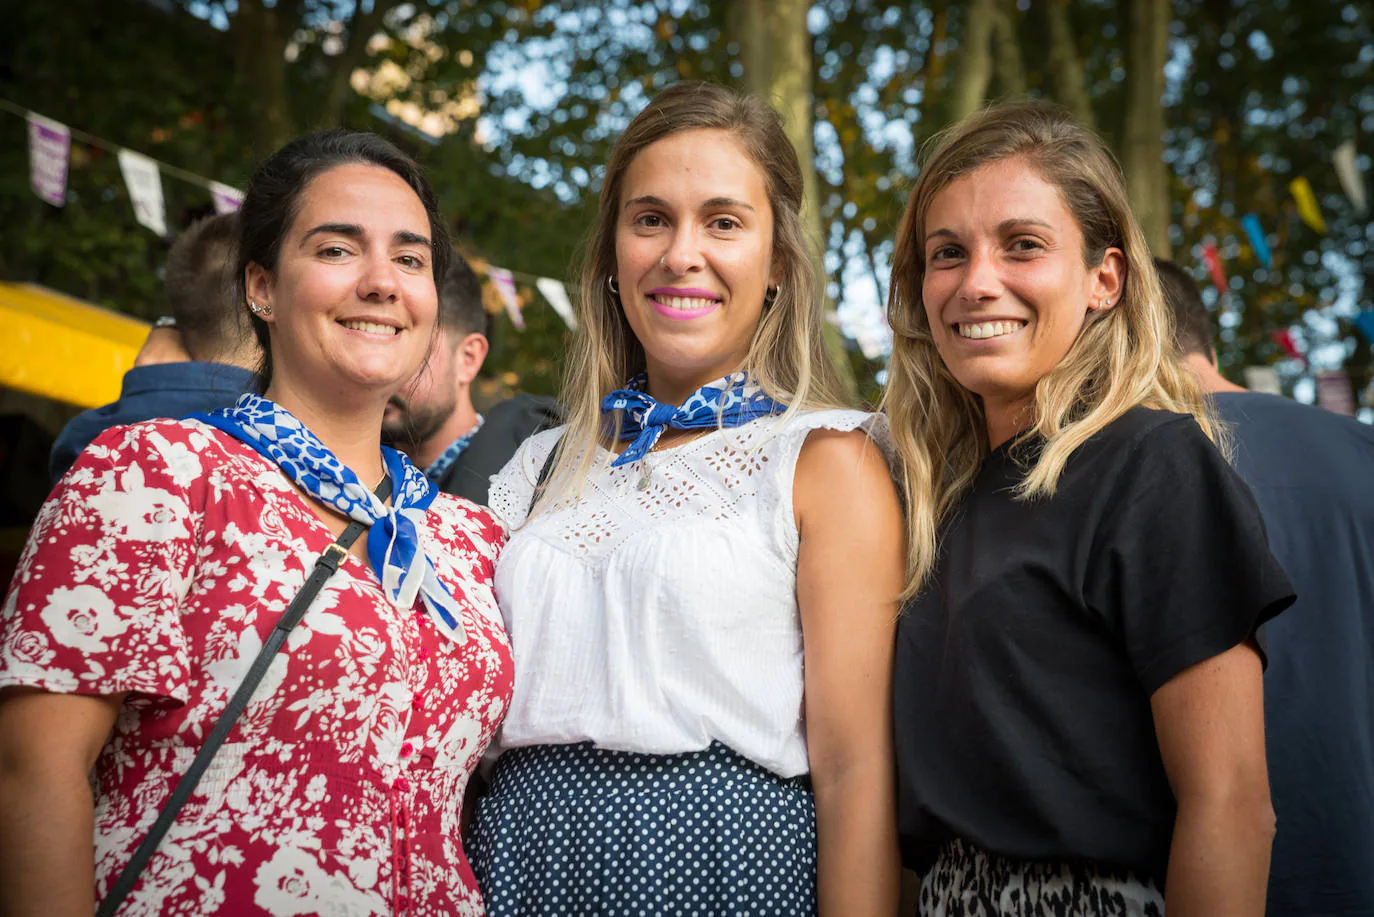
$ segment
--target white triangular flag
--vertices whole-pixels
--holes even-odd
[[[159,169],[155,161],[141,154],[122,148],[118,153],[119,164],[134,207],[136,218],[140,224],[162,236],[167,235],[165,212]]]
[[[1362,215],[1367,214],[1367,200],[1363,178],[1356,166],[1356,146],[1354,140],[1346,140],[1332,153],[1332,161],[1342,187],[1358,213]]]
[[[510,271],[493,265],[488,267],[488,275],[501,298],[507,312],[517,330],[524,330],[525,324],[521,311],[518,292],[515,283],[513,275]]]
[[[549,302],[568,327],[574,329],[578,326],[573,308],[563,283],[554,279],[541,277],[536,279],[536,287]]]
[[[57,207],[64,207],[65,201],[70,145],[70,131],[65,125],[29,112],[27,116],[29,129],[31,186],[34,193],[46,202]]]
[[[237,211],[243,202],[244,196],[243,192],[229,186],[216,182],[210,182],[209,188],[216,214],[220,215]]]

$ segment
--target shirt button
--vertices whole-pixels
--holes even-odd
[[[407,741],[400,746],[400,753],[401,757],[408,757],[413,753],[414,748],[411,742]]]
[[[404,777],[398,778],[393,782],[393,789],[394,789],[400,792],[406,792],[409,788],[409,783]]]
[[[403,894],[397,897],[397,902],[398,910],[402,912],[406,911],[409,906],[409,897]]]
[[[417,693],[412,700],[412,709],[417,712],[421,711],[423,708],[423,700]]]
[[[429,656],[428,650],[422,647],[416,653],[418,659],[422,661],[427,660]]]

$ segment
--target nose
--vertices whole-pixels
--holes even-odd
[[[684,224],[677,227],[669,240],[668,246],[661,258],[661,266],[674,276],[682,276],[694,270],[699,270],[705,265],[695,228],[688,224]]]
[[[397,298],[399,286],[397,275],[397,267],[386,252],[379,252],[366,256],[358,281],[357,294],[361,299],[373,302],[391,302]]]
[[[975,251],[968,256],[958,290],[958,296],[963,302],[974,303],[997,298],[1002,291],[997,259],[987,252]]]

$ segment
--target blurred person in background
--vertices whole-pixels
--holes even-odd
[[[1276,917],[1353,917],[1374,912],[1374,428],[1349,418],[1279,396],[1250,392],[1228,381],[1217,369],[1212,323],[1193,280],[1178,264],[1156,260],[1165,296],[1174,313],[1177,347],[1235,436],[1235,468],[1250,486],[1264,518],[1271,547],[1295,586],[1298,597],[1291,610],[1266,626],[1264,634],[1269,663],[1263,682],[1269,773],[1277,824],[1269,882],[1267,913]]]
[[[182,420],[151,421],[108,429],[80,455],[41,511],[0,615],[0,910],[9,917],[88,917],[122,873],[249,670],[304,583],[335,567],[259,683],[201,781],[136,879],[122,912],[132,914],[481,915],[482,901],[461,846],[458,818],[468,780],[507,706],[512,678],[510,651],[492,589],[493,564],[505,534],[489,511],[441,493],[401,454],[379,444],[388,399],[414,376],[433,342],[437,292],[451,248],[433,193],[414,161],[375,135],[341,130],[309,135],[287,144],[258,166],[240,211],[239,296],[265,353],[259,394],[243,394],[232,407]],[[344,547],[337,538],[366,528],[367,535]]]
[[[895,701],[900,833],[906,866],[923,876],[919,896],[922,915],[1156,915],[1262,914],[1274,820],[1265,768],[1259,625],[1292,603],[1292,589],[1271,553],[1252,496],[1213,442],[1218,429],[1199,388],[1173,350],[1172,328],[1147,245],[1129,206],[1123,178],[1099,138],[1053,107],[997,105],[954,125],[929,147],[897,234],[889,316],[895,335],[887,407],[908,507],[911,578],[898,628]]]
[[[109,427],[156,418],[180,418],[194,412],[212,410],[233,404],[240,394],[249,390],[262,355],[243,308],[234,300],[238,216],[232,213],[203,218],[184,231],[171,246],[164,272],[164,284],[170,315],[157,323],[136,358],[134,368],[125,373],[117,402],[79,414],[64,427],[53,446],[48,469],[55,484],[85,447]]]
[[[611,153],[582,277],[579,315],[564,382],[569,424],[531,437],[492,484],[491,504],[514,532],[496,573],[498,597],[512,637],[518,676],[488,794],[479,803],[470,848],[490,914],[764,914],[891,915],[897,903],[889,683],[894,622],[902,579],[901,514],[885,457],[882,417],[848,409],[823,345],[818,271],[799,221],[803,177],[778,115],[763,102],[716,85],[685,83],[660,92],[628,126]]]
[[[429,359],[413,381],[390,399],[383,423],[383,440],[404,451],[442,491],[486,505],[490,478],[506,464],[523,441],[535,433],[560,423],[563,415],[553,398],[520,394],[499,402],[482,415],[475,410],[471,389],[488,352],[488,316],[482,305],[480,283],[466,260],[456,251],[439,289],[438,334]]]

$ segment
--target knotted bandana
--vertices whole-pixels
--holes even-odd
[[[634,440],[612,463],[613,468],[639,460],[652,449],[666,428],[701,429],[721,427],[737,427],[757,418],[782,413],[787,408],[768,397],[744,372],[728,375],[693,392],[680,407],[658,402],[646,393],[647,376],[641,373],[628,381],[626,389],[613,391],[602,400],[603,415],[618,410],[624,411],[620,438]]]
[[[446,586],[438,578],[424,548],[420,525],[437,492],[431,481],[402,454],[388,447],[380,446],[386,470],[393,483],[392,503],[388,507],[357,478],[318,438],[287,410],[263,397],[250,393],[242,395],[234,407],[189,415],[243,441],[278,466],[300,489],[325,505],[369,527],[366,544],[368,559],[388,598],[401,611],[409,611],[418,595],[442,632],[459,644],[467,640],[461,621],[461,610]]]

